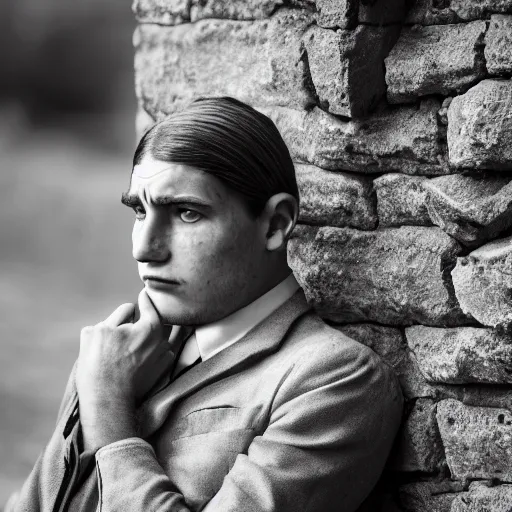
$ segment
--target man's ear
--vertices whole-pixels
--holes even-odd
[[[290,194],[284,192],[273,195],[267,202],[262,213],[265,220],[266,236],[266,249],[270,251],[277,251],[286,249],[286,243],[297,221],[299,211],[298,202],[296,198]]]

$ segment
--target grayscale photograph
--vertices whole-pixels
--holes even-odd
[[[2,0],[0,99],[0,332],[0,512],[512,512],[512,0],[81,0]]]

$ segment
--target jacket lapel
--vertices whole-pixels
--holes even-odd
[[[300,288],[292,297],[237,342],[192,368],[147,400],[139,409],[139,416],[141,427],[141,437],[147,438],[160,428],[176,403],[216,380],[233,374],[274,352],[280,347],[282,340],[294,322],[298,318],[310,309],[303,292]],[[177,340],[184,340],[190,333],[190,328],[182,329],[176,332]]]

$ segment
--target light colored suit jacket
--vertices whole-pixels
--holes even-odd
[[[101,448],[96,454],[94,470],[87,476],[80,465],[80,428],[73,375],[68,384],[55,433],[9,512],[48,512],[98,510],[105,512],[183,512],[187,511],[250,512],[354,512],[371,491],[380,476],[401,420],[402,396],[394,371],[370,349],[325,324],[309,307],[300,289],[291,298],[239,341],[191,369],[146,401],[139,412],[142,422],[141,437],[123,440]],[[173,342],[179,345],[190,331],[181,327]]]

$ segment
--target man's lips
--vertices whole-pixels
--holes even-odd
[[[175,286],[180,284],[179,282],[175,280],[167,279],[156,276],[143,276],[142,280],[147,284],[151,286]]]

